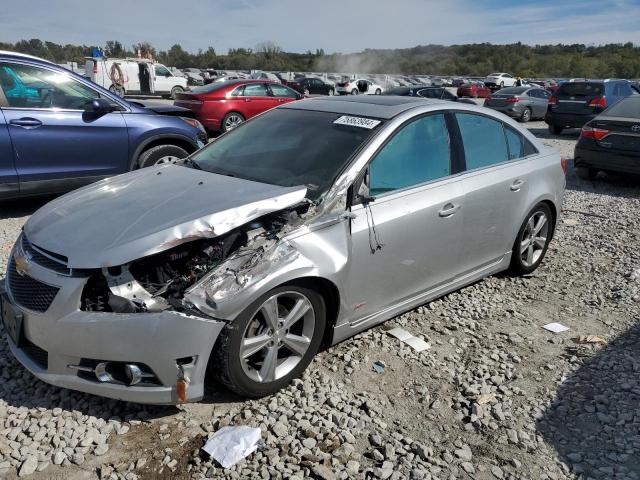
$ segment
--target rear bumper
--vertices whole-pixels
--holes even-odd
[[[582,167],[619,172],[623,173],[640,174],[640,156],[633,156],[618,152],[611,152],[600,150],[594,150],[578,147],[576,147],[574,154],[574,163],[576,167]]]
[[[545,122],[549,125],[568,128],[580,128],[597,116],[595,115],[585,115],[564,113],[560,113],[551,111],[547,111],[545,118]]]

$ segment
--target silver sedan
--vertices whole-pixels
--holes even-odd
[[[271,394],[301,374],[323,343],[331,345],[435,298],[505,269],[516,275],[532,272],[541,264],[558,221],[565,183],[565,164],[557,152],[544,145],[509,118],[482,107],[419,98],[354,96],[310,99],[285,105],[258,116],[219,138],[183,162],[156,166],[107,179],[60,197],[41,208],[28,221],[10,256],[2,312],[10,347],[17,359],[38,378],[59,386],[135,402],[175,403],[202,399],[208,371],[239,394],[254,397]]]

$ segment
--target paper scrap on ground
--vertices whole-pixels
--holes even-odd
[[[577,343],[584,344],[597,343],[604,344],[608,343],[606,341],[603,337],[595,335],[583,335],[573,338],[573,340]]]
[[[372,365],[373,369],[376,373],[380,374],[384,373],[385,369],[385,366],[383,362],[379,361],[375,361]]]
[[[560,333],[569,330],[569,327],[568,327],[556,322],[555,322],[542,326],[542,328],[543,328],[554,333]]]
[[[261,429],[245,426],[226,426],[217,431],[205,444],[201,449],[206,452],[224,468],[230,468],[256,450],[261,437]]]
[[[407,331],[399,327],[395,327],[395,328],[388,330],[387,333],[397,338],[404,343],[410,346],[418,352],[431,348],[429,344],[423,340],[419,338],[414,336]]]

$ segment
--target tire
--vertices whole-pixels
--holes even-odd
[[[376,95],[381,95],[382,91],[380,89],[376,89],[375,94]]]
[[[124,98],[125,94],[125,88],[119,85],[112,85],[109,87],[109,91],[117,95],[122,98]]]
[[[309,89],[306,89],[306,87],[303,91],[303,95],[308,96],[310,94]]]
[[[519,119],[521,123],[526,123],[530,121],[532,113],[530,108],[526,107],[528,108],[525,108],[521,115]]]
[[[223,133],[235,128],[245,121],[244,116],[237,112],[228,112],[223,118],[221,125],[221,129]]]
[[[140,156],[137,163],[139,168],[143,168],[164,163],[175,163],[175,161],[188,157],[188,152],[182,148],[175,145],[166,144],[164,145],[159,145],[151,148],[143,152]]]
[[[563,129],[563,127],[554,125],[549,125],[549,132],[555,135],[559,135],[562,133]]]
[[[358,95],[359,93],[358,89],[354,89],[351,91],[351,95]]]
[[[500,89],[503,89],[504,87],[504,82],[503,80],[500,84]]]
[[[533,208],[527,215],[518,232],[512,251],[512,256],[509,270],[512,275],[523,275],[533,272],[541,263],[545,255],[552,237],[554,229],[552,213],[548,205],[544,203],[540,203]],[[546,218],[542,225],[537,225],[542,215]],[[540,243],[540,238],[544,238],[543,246]],[[535,238],[538,241],[530,241]]]
[[[319,349],[324,333],[326,318],[326,310],[322,296],[310,289],[292,285],[285,285],[271,290],[259,298],[244,310],[235,320],[224,327],[212,352],[209,367],[213,375],[232,391],[244,397],[257,398],[272,394],[287,386],[294,379],[301,375]],[[297,328],[293,335],[283,329],[279,334],[268,328],[262,308],[269,305],[272,298],[277,298],[279,323],[299,300],[306,301],[309,309],[301,318],[293,323],[291,329]],[[285,339],[291,335],[305,339],[306,350],[297,355],[289,348]],[[243,357],[242,350],[248,339],[256,339],[262,337],[266,340],[259,342],[251,342],[251,353]],[[266,369],[264,376],[265,361],[274,349],[276,357],[273,369]],[[310,335],[309,325],[314,326]],[[289,303],[281,302],[284,297]]]
[[[334,96],[335,94],[335,93],[334,89],[329,89],[328,94],[330,96]]]
[[[575,170],[576,175],[580,178],[584,180],[592,180],[596,177],[597,173],[597,170],[588,167],[582,166],[576,166],[574,170]]]
[[[175,100],[176,95],[184,92],[184,89],[180,86],[174,86],[171,91],[170,98],[174,100]]]

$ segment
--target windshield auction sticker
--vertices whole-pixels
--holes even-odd
[[[381,121],[362,117],[348,116],[341,116],[333,122],[334,124],[350,126],[355,127],[368,129],[372,129],[381,123]]]

